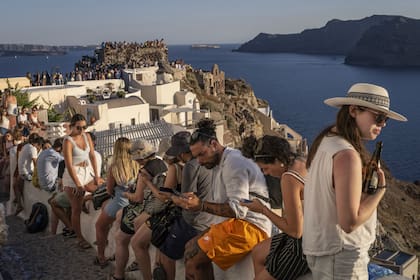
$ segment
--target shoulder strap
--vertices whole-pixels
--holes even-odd
[[[68,140],[74,145],[76,145],[75,141],[73,140],[71,136],[68,135],[64,137],[64,140]]]
[[[289,175],[293,177],[303,184],[305,184],[305,180],[304,179],[298,172],[293,170],[290,170],[285,172],[282,174],[282,178],[285,175]]]

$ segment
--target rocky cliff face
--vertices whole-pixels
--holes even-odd
[[[320,54],[332,54],[347,55],[345,63],[354,65],[375,66],[420,66],[420,57],[419,53],[420,47],[420,20],[412,19],[400,16],[375,15],[359,20],[352,20],[344,21],[335,19],[328,22],[324,27],[316,29],[308,29],[298,34],[278,35],[261,33],[250,41],[240,46],[236,51],[247,52],[286,52]]]
[[[391,20],[382,22],[381,24],[374,26],[367,30],[356,44],[348,53],[345,59],[345,63],[354,65],[379,66],[420,66],[420,21],[401,17],[397,17]]]

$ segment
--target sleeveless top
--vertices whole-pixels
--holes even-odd
[[[84,140],[86,144],[86,146],[85,150],[84,150],[79,147],[78,147],[76,143],[71,136],[65,136],[64,140],[68,140],[72,143],[73,147],[72,152],[73,165],[77,165],[85,161],[89,162],[89,156],[90,148],[89,143],[87,137],[85,133],[82,134]]]
[[[333,157],[339,152],[345,150],[354,150],[354,147],[347,141],[341,137],[337,136],[326,136],[322,140],[309,169],[304,191],[304,212],[303,247],[305,255],[319,256],[332,255],[344,250],[360,250],[367,251],[369,247],[375,240],[376,218],[376,210],[368,220],[350,233],[344,232],[338,222],[335,190],[333,186]]]
[[[303,177],[296,171],[292,170],[289,170],[285,172],[282,174],[282,178],[285,175],[290,175],[296,179],[303,184],[305,184],[305,181]]]

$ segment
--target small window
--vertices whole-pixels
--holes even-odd
[[[131,121],[131,125],[135,125],[135,118],[132,118]]]

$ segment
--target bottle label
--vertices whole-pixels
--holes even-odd
[[[367,192],[371,194],[375,193],[377,189],[378,183],[378,175],[376,171],[375,170],[372,174],[371,181],[370,179],[370,184],[369,184]]]

